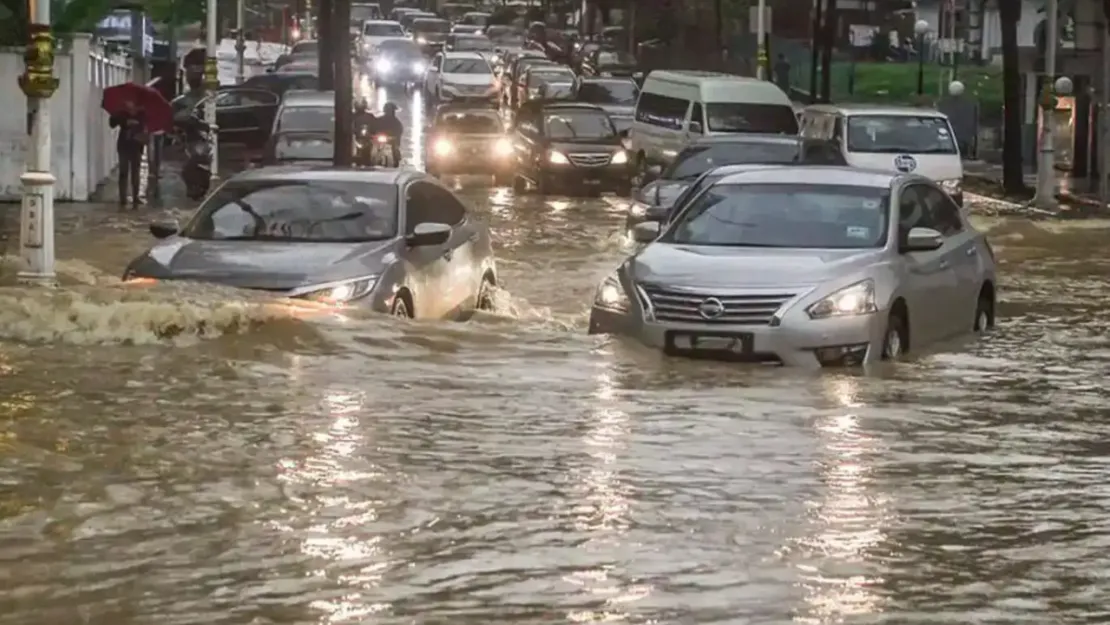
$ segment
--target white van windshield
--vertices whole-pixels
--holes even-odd
[[[953,154],[957,154],[957,147],[947,120],[943,117],[898,115],[855,115],[848,118],[847,129],[847,147],[849,152],[868,153]]]
[[[796,135],[798,131],[797,116],[791,106],[775,104],[757,104],[734,102],[708,103],[704,106],[709,130],[719,132],[778,134]]]

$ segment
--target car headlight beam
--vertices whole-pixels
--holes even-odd
[[[622,150],[615,153],[611,158],[611,164],[617,165],[622,164],[628,164],[628,157],[627,152]]]
[[[513,143],[507,138],[499,138],[494,145],[494,151],[497,156],[506,157],[513,153]]]
[[[433,145],[433,153],[435,156],[442,157],[448,156],[454,152],[454,148],[450,141],[446,139],[440,138],[435,141]]]
[[[601,284],[596,292],[594,301],[595,305],[601,308],[618,312],[628,312],[630,305],[630,301],[628,296],[620,282],[616,274],[605,279]]]
[[[845,287],[825,297],[809,306],[806,310],[811,319],[822,319],[836,317],[864,315],[876,312],[877,308],[875,293],[875,286],[873,280],[867,279]]]
[[[556,151],[550,151],[548,160],[551,164],[560,165],[564,165],[569,163],[569,160],[566,155],[560,152]]]

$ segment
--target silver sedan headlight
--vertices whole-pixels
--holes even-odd
[[[630,301],[617,275],[614,274],[603,281],[596,292],[594,302],[595,306],[609,310],[619,312],[628,312],[630,305]]]
[[[811,319],[821,319],[837,317],[862,315],[876,312],[877,308],[875,294],[875,286],[873,280],[867,279],[845,287],[825,297],[808,307],[806,311]]]
[[[377,276],[369,276],[361,278],[340,282],[325,284],[318,287],[306,287],[293,293],[292,296],[299,299],[306,299],[323,303],[336,304],[346,303],[364,297],[372,291],[377,282]]]

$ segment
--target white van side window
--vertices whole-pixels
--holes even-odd
[[[638,122],[675,130],[681,130],[686,118],[686,114],[690,104],[688,100],[646,92],[642,92],[638,101],[635,115]]]

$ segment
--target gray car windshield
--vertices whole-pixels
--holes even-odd
[[[334,153],[334,144],[329,134],[304,134],[300,133],[278,134],[274,138],[274,156],[277,161],[314,160],[331,161]]]
[[[548,138],[558,140],[597,139],[615,137],[617,132],[607,115],[589,111],[572,111],[549,112],[545,114],[545,124]]]
[[[879,153],[948,154],[957,154],[957,149],[946,118],[932,116],[879,115],[860,115],[848,117],[848,152]]]
[[[283,109],[278,122],[278,130],[283,131],[299,131],[330,132],[335,128],[335,116],[333,107],[323,106],[291,106]]]
[[[695,198],[660,240],[669,243],[693,245],[782,248],[856,249],[883,247],[887,241],[889,196],[888,189],[842,185],[780,184],[717,185]]]
[[[446,74],[491,74],[492,71],[489,65],[484,59],[472,58],[461,58],[453,59],[449,58],[444,60],[442,72]]]
[[[380,22],[369,22],[364,24],[363,33],[366,36],[375,37],[404,36],[404,31],[400,24]]]
[[[183,237],[205,240],[232,240],[334,242],[354,242],[387,239],[397,235],[397,195],[394,185],[343,181],[283,180],[230,181],[207,199],[183,230]]]
[[[711,169],[722,166],[740,164],[790,164],[799,160],[801,144],[795,143],[777,144],[771,143],[743,142],[691,147],[683,150],[672,164],[662,174],[661,178],[673,180],[693,180]]]

